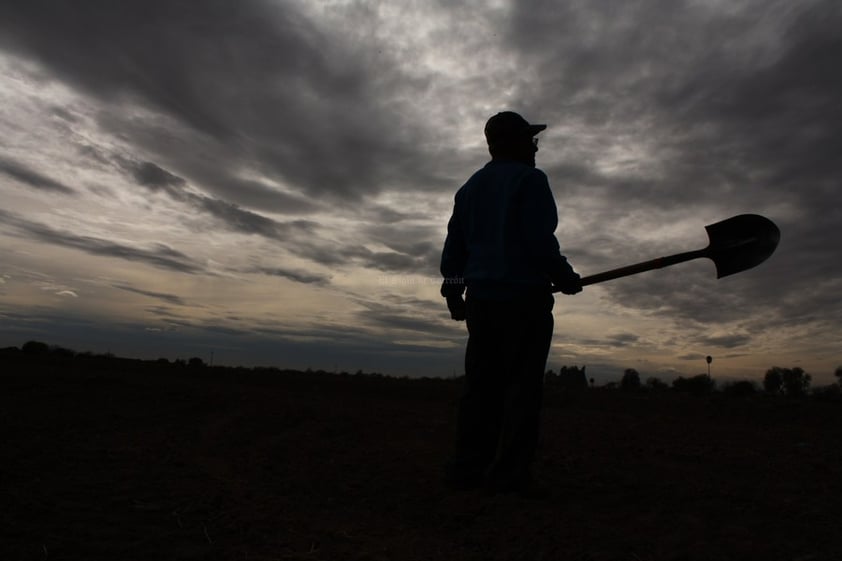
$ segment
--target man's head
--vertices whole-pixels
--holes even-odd
[[[533,137],[547,127],[543,124],[531,124],[518,114],[510,111],[504,111],[492,116],[487,122],[485,128],[485,134],[490,153],[493,159],[508,159],[523,162],[534,166],[537,149],[537,140]]]

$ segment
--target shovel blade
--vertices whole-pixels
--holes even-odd
[[[762,216],[753,214],[742,214],[705,227],[710,241],[706,254],[715,264],[718,278],[734,274],[754,267],[765,261],[775,251],[780,239],[780,229],[770,220]]]

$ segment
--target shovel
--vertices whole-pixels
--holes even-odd
[[[710,243],[706,248],[667,256],[581,278],[582,286],[594,284],[668,266],[703,257],[711,259],[715,263],[718,279],[752,268],[766,260],[775,250],[780,240],[780,231],[772,221],[762,216],[753,214],[741,214],[705,227]]]

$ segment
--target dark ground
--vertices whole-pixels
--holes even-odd
[[[842,477],[842,403],[776,398],[695,397],[671,392],[643,394],[594,389],[572,399],[548,391],[538,477],[555,492],[548,500],[451,492],[442,486],[439,471],[451,443],[458,381],[422,381],[157,366],[130,361],[28,361],[0,359],[0,560],[154,560],[163,559],[276,560],[726,560],[730,559],[809,560],[842,559]]]

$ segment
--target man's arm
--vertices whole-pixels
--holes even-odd
[[[558,223],[557,207],[545,174],[538,169],[526,178],[522,185],[521,226],[526,248],[540,268],[545,271],[554,285],[560,287],[564,294],[575,294],[582,290],[579,276],[561,253],[555,233]]]
[[[441,259],[440,272],[444,278],[440,291],[447,300],[448,307],[454,320],[461,321],[465,319],[465,304],[462,296],[465,290],[464,271],[467,260],[467,249],[463,230],[459,216],[459,204],[456,200],[453,213],[448,223],[447,232]]]

